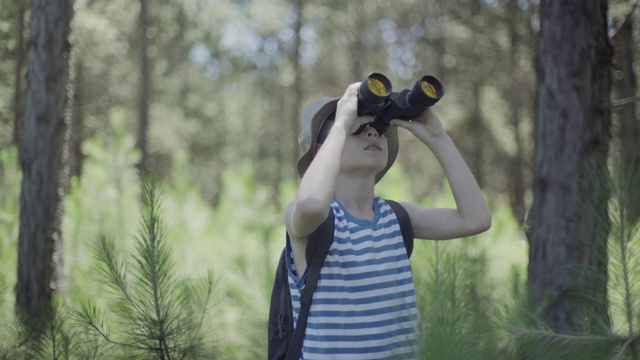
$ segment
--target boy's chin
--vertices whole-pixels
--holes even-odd
[[[363,166],[356,168],[351,169],[358,173],[365,174],[375,177],[380,171],[384,170],[386,163],[384,164],[370,164],[370,166]]]
[[[364,177],[362,178],[371,177],[375,177],[378,173],[384,169],[384,167],[381,168],[377,167],[360,167],[356,168],[344,168],[341,170],[341,174],[350,177]]]

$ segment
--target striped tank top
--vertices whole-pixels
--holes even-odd
[[[418,315],[412,273],[398,221],[391,207],[382,198],[374,197],[374,219],[370,221],[357,218],[348,213],[335,198],[331,205],[335,218],[334,239],[319,275],[318,284],[314,294],[303,344],[302,359],[415,359],[417,350],[416,331]],[[287,264],[293,311],[293,320],[295,325],[300,308],[299,296],[308,275],[308,271],[298,278],[293,260],[290,243],[287,236]]]

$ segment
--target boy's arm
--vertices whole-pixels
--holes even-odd
[[[357,129],[360,124],[372,120],[357,117],[357,91],[359,84],[352,84],[347,89],[344,95],[338,102],[334,124],[325,140],[302,177],[299,187],[297,197],[289,206],[285,212],[285,223],[288,231],[293,237],[304,238],[319,226],[326,217],[330,209],[330,205],[335,192],[336,182],[339,174],[342,154],[346,138]]]
[[[422,115],[411,121],[393,120],[392,124],[407,129],[431,149],[442,167],[449,183],[456,203],[456,208],[425,208],[412,203],[402,202],[412,221],[415,237],[425,239],[442,240],[470,236],[488,230],[491,225],[491,214],[486,201],[474,177],[449,136],[444,130],[438,116],[429,107]]]

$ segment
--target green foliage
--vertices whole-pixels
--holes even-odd
[[[134,230],[135,222],[139,217],[138,205],[139,191],[138,177],[135,168],[139,155],[134,149],[135,141],[124,125],[126,113],[118,109],[114,109],[109,116],[110,132],[106,138],[90,138],[83,143],[83,150],[86,155],[81,178],[72,177],[69,193],[65,198],[64,238],[65,236],[64,257],[73,261],[64,261],[65,273],[74,275],[65,278],[67,290],[72,297],[80,297],[95,296],[101,299],[102,292],[86,287],[85,283],[96,281],[91,277],[94,264],[90,256],[90,245],[104,234],[109,234],[118,239],[124,239]],[[129,242],[123,241],[115,244],[119,252],[130,249]]]
[[[19,193],[21,177],[17,160],[17,150],[13,147],[0,150],[0,273],[0,319],[5,319],[7,323],[11,323],[13,318],[12,308],[15,300],[13,291],[10,291],[15,283],[16,279],[17,259],[17,243],[19,228]],[[10,327],[0,326],[0,350],[2,346],[2,339],[9,339]]]
[[[420,338],[421,342],[421,357],[427,359],[463,359],[476,358],[480,359],[503,358],[501,346],[493,313],[492,295],[494,287],[486,277],[488,264],[486,256],[482,253],[473,254],[469,247],[454,243],[428,242],[417,248],[412,258],[413,269],[416,279],[416,285],[421,322]],[[462,241],[476,241],[470,238]]]
[[[226,288],[225,297],[220,305],[226,310],[221,314],[227,327],[225,342],[228,346],[225,353],[231,358],[263,358],[267,350],[267,338],[266,334],[270,295],[279,254],[284,244],[283,208],[273,201],[276,190],[254,181],[253,168],[248,160],[224,173],[223,184],[226,191],[213,215],[214,228],[201,240],[208,241],[207,252],[200,252],[201,260],[216,263],[219,272],[224,273]],[[292,183],[281,188],[280,193],[288,193],[292,191]]]
[[[146,178],[142,181],[141,201],[142,220],[136,238],[132,265],[116,256],[114,241],[102,236],[96,248],[96,254],[102,275],[114,294],[110,309],[115,318],[114,324],[109,323],[91,301],[82,304],[75,315],[86,323],[88,330],[93,330],[123,353],[125,357],[167,359],[179,358],[186,359],[211,359],[213,349],[208,348],[205,333],[204,321],[206,312],[209,307],[215,283],[211,275],[200,282],[193,282],[177,277],[175,271],[175,263],[171,256],[172,248],[166,239],[167,231],[161,212],[160,203],[159,185]]]
[[[54,310],[56,314],[44,332],[33,333],[25,328],[19,328],[20,340],[19,354],[22,359],[77,359],[72,355],[75,335],[73,331],[69,331],[66,321],[67,317],[63,308],[57,303]]]
[[[132,135],[123,129],[124,112],[116,110],[110,115],[111,135],[103,140],[90,139],[83,144],[87,156],[82,178],[74,180],[66,202],[67,212],[65,218],[67,292],[64,296],[66,305],[57,309],[65,321],[58,319],[39,345],[32,348],[34,358],[49,358],[55,349],[62,359],[109,359],[130,356],[144,357],[151,345],[148,341],[172,326],[191,324],[193,331],[175,332],[174,348],[185,353],[193,350],[192,344],[208,342],[217,356],[232,358],[262,358],[266,352],[266,326],[270,294],[277,257],[284,243],[283,204],[275,200],[295,197],[295,182],[284,183],[278,191],[255,180],[254,162],[248,159],[226,169],[221,184],[225,191],[215,209],[203,200],[200,187],[192,185],[189,176],[189,152],[174,153],[172,174],[163,187],[163,217],[159,212],[159,204],[150,196],[148,184],[141,188],[134,167],[137,158]],[[607,336],[557,335],[545,328],[528,309],[526,283],[526,241],[509,208],[495,204],[493,211],[493,225],[490,231],[477,237],[446,242],[417,242],[412,261],[421,320],[421,341],[424,358],[515,358],[524,354],[530,358],[559,359],[587,358],[585,354],[608,358],[630,356],[630,345],[623,346],[627,338],[624,306],[611,307],[619,332]],[[8,276],[15,276],[15,241],[17,237],[19,172],[15,160],[15,152],[2,151],[4,170],[1,214],[6,214],[0,230],[14,238],[10,241],[3,238],[1,269]],[[407,180],[396,167],[380,185],[381,195],[402,200],[412,197]],[[19,359],[28,357],[16,330],[5,327],[0,347],[0,358]],[[211,291],[216,293],[215,315],[203,317],[203,308]],[[425,206],[451,206],[451,195],[424,199]],[[96,263],[88,255],[97,239],[102,277],[95,278]],[[3,316],[11,324],[11,293],[5,285]],[[174,290],[154,298],[154,283]],[[634,238],[629,243],[631,256],[637,247],[637,228],[633,228]],[[620,288],[621,278],[612,270],[611,287]],[[611,290],[612,305],[625,298]],[[208,268],[219,274],[214,287]],[[133,242],[128,234],[134,233],[136,222],[140,225]],[[149,239],[160,242],[160,246],[150,247]],[[179,320],[169,321],[170,311]],[[631,277],[630,287],[634,289],[635,277]],[[637,293],[631,293],[631,299],[638,299]]]
[[[11,340],[4,349],[0,346],[0,359],[23,360],[84,360],[107,359],[113,358],[103,352],[97,338],[93,338],[81,328],[75,318],[71,316],[69,308],[59,296],[54,298],[54,316],[52,320],[43,331],[35,331],[17,324],[12,330],[11,336],[2,339],[6,341]]]
[[[593,169],[592,177],[586,181],[597,182],[598,186],[606,186],[610,195],[608,206],[608,213],[598,216],[595,220],[605,223],[608,231],[608,260],[608,270],[606,274],[596,273],[587,269],[574,269],[575,273],[586,277],[607,276],[608,282],[609,314],[612,324],[599,323],[592,320],[601,318],[601,314],[596,314],[586,309],[580,318],[584,320],[579,331],[567,334],[559,334],[552,331],[536,319],[535,315],[526,312],[527,306],[526,297],[521,302],[521,306],[511,308],[510,318],[506,322],[512,335],[513,349],[517,350],[517,355],[529,359],[638,359],[640,355],[637,348],[640,304],[640,293],[637,285],[640,278],[640,263],[637,258],[640,247],[640,227],[635,213],[637,205],[634,201],[640,193],[637,183],[638,171],[631,171],[614,153],[608,164],[603,164],[603,168]],[[585,211],[591,211],[585,206]]]
[[[253,162],[247,159],[225,170],[222,185],[225,190],[217,208],[212,208],[202,199],[200,189],[190,182],[187,169],[190,162],[187,152],[179,152],[174,155],[174,170],[163,188],[163,224],[174,236],[161,238],[171,249],[171,273],[182,282],[190,283],[190,278],[206,276],[208,266],[218,275],[216,286],[216,315],[204,318],[202,327],[211,330],[207,339],[217,346],[218,353],[232,359],[263,358],[267,348],[266,328],[270,293],[278,256],[284,244],[283,205],[275,201],[277,192],[282,199],[294,199],[296,186],[294,182],[285,183],[278,191],[255,180]],[[150,285],[143,278],[151,273],[135,272],[139,265],[148,264],[149,256],[135,255],[130,263],[127,254],[141,254],[141,235],[154,227],[143,226],[144,232],[137,231],[136,242],[129,239],[137,221],[146,224],[136,202],[142,196],[134,169],[136,155],[134,151],[132,135],[123,130],[122,113],[116,110],[110,117],[112,134],[103,141],[91,139],[83,145],[87,155],[82,178],[74,181],[66,202],[67,212],[65,217],[67,293],[65,298],[73,316],[61,330],[81,336],[83,346],[73,346],[71,355],[89,359],[117,358],[140,351],[124,345],[140,333],[133,330],[141,326],[128,324],[136,318],[129,313],[134,310],[122,293],[125,289],[131,296],[148,297],[152,292],[133,291],[137,286]],[[490,319],[491,310],[483,309],[494,296],[474,281],[482,280],[481,271],[500,276],[496,282],[503,285],[491,288],[507,288],[501,274],[514,262],[520,263],[524,250],[512,236],[517,227],[507,210],[497,209],[492,232],[471,241],[464,240],[440,245],[440,255],[452,260],[440,261],[439,272],[457,274],[440,285],[444,294],[455,293],[457,298],[468,297],[482,299],[475,307],[462,302],[447,304],[447,297],[439,299],[449,310],[445,316],[454,316],[453,322],[441,317],[425,326],[448,326],[449,332],[471,335],[466,326],[480,326],[481,319]],[[435,243],[419,242],[412,260],[416,274],[430,274],[434,265],[432,260]],[[394,170],[385,184],[380,184],[385,196],[396,198],[411,197],[400,171]],[[94,277],[97,266],[88,254],[98,238],[103,260],[98,267],[111,275],[111,281]],[[417,295],[433,309],[434,297],[428,281],[417,275]],[[452,202],[450,198],[426,200],[430,206],[444,206]],[[202,284],[190,288],[202,291],[208,287]],[[457,342],[466,348],[478,344]],[[456,310],[464,310],[465,316],[456,316]],[[139,301],[148,308],[153,302]],[[425,312],[424,319],[431,319],[431,314]],[[445,347],[443,336],[437,339]],[[486,326],[493,333],[494,324]],[[503,254],[495,248],[507,249]],[[111,284],[109,288],[96,284]],[[11,349],[12,341],[5,348]],[[442,255],[446,251],[453,255]]]
[[[168,1],[150,4],[149,55],[152,61],[153,94],[150,106],[149,146],[159,172],[169,174],[175,152],[189,151],[189,177],[201,188],[209,202],[215,203],[220,195],[222,170],[250,157],[258,181],[280,189],[282,180],[295,177],[293,163],[297,155],[298,112],[313,96],[340,96],[349,82],[361,80],[369,71],[383,71],[391,77],[396,88],[407,87],[422,74],[433,73],[446,82],[447,94],[437,109],[467,158],[477,157],[483,168],[482,176],[487,188],[507,193],[514,174],[509,159],[531,155],[533,87],[534,83],[531,49],[536,2],[492,2],[477,2],[471,5],[458,0],[444,3],[407,1],[389,6],[383,2],[347,3],[331,2],[303,3],[301,10],[289,1]],[[138,69],[137,23],[138,3],[124,0],[102,1],[79,0],[75,7],[73,48],[76,67],[74,122],[80,127],[78,142],[94,135],[104,139],[110,132],[108,116],[115,107],[126,114],[126,131],[136,132]],[[443,174],[432,170],[438,163],[419,151],[401,151],[398,163],[405,169],[414,197],[437,196]],[[15,64],[12,55],[16,1],[4,0],[0,15],[0,46],[7,54],[0,61],[0,91],[5,99],[11,99]],[[10,101],[0,102],[0,137],[10,140]],[[526,172],[525,185],[531,176]]]
[[[638,206],[636,202],[640,195],[640,189],[637,185],[640,181],[640,172],[636,169],[632,169],[614,156],[611,162],[614,169],[612,178],[610,182],[611,197],[609,203],[609,219],[611,230],[609,241],[609,298],[614,329],[619,329],[620,333],[629,339],[620,353],[629,353],[636,359],[640,358],[640,346],[637,340],[640,335],[640,285],[640,220],[638,216]]]
[[[521,329],[513,334],[517,339],[517,356],[522,359],[533,360],[591,360],[614,359],[621,344],[620,338],[613,336],[558,334],[548,330],[527,330]]]
[[[187,297],[203,300],[211,287],[210,268],[216,273],[217,312],[201,321],[220,353],[232,359],[263,358],[266,351],[266,327],[268,303],[277,257],[284,243],[283,207],[295,195],[296,111],[313,96],[342,94],[347,84],[374,70],[387,73],[400,89],[422,73],[433,73],[444,81],[448,92],[436,109],[494,203],[492,230],[476,238],[443,243],[419,243],[412,259],[420,305],[425,356],[431,358],[521,358],[521,351],[544,358],[566,358],[604,349],[603,358],[633,356],[631,342],[640,329],[638,229],[622,217],[626,190],[614,194],[611,204],[610,275],[609,292],[614,335],[601,337],[557,336],[540,324],[528,309],[526,283],[527,242],[508,206],[500,205],[512,190],[515,160],[532,158],[533,75],[531,42],[537,22],[536,1],[432,2],[323,2],[303,4],[301,30],[296,34],[297,9],[285,1],[168,1],[152,4],[151,50],[154,84],[149,142],[159,172],[169,179],[164,185],[164,225],[174,236],[160,239],[166,247],[154,250],[139,244],[151,234],[145,226],[134,242],[130,240],[140,216],[140,186],[134,166],[140,155],[135,151],[137,67],[137,2],[79,0],[76,5],[74,45],[76,72],[74,120],[81,125],[83,176],[72,179],[65,205],[63,306],[58,306],[59,317],[32,356],[89,359],[123,357],[139,350],[123,345],[140,334],[141,322],[131,326],[136,309],[197,307],[199,314],[202,306],[170,295],[153,300],[153,278],[167,286],[175,286]],[[13,96],[16,1],[0,0],[0,98],[0,142],[0,321],[12,325],[19,216],[20,172],[15,149],[8,147],[13,129]],[[416,199],[428,206],[450,206],[452,198],[440,195],[447,187],[435,159],[403,131],[398,161],[379,186],[382,196],[403,200]],[[110,293],[95,276],[96,262],[88,255],[97,239],[116,295],[127,289],[138,308]],[[0,325],[0,359],[28,359],[15,328]],[[162,264],[172,276],[160,277],[149,269]],[[524,168],[522,181],[526,188],[533,176]],[[94,319],[92,331],[87,331],[81,319]],[[146,323],[157,330],[160,323],[158,315]],[[75,309],[73,320],[61,321],[70,314],[69,307]],[[147,290],[130,293],[136,286]]]

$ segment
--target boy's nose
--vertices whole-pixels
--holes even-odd
[[[375,136],[377,137],[379,135],[376,129],[372,127],[368,124],[367,125],[365,129],[365,132],[367,137],[371,136]]]

